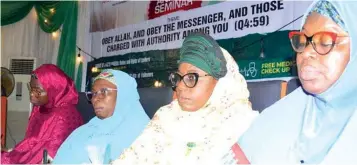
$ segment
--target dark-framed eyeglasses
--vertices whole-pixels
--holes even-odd
[[[313,35],[310,37],[306,36],[303,32],[297,31],[293,31],[289,32],[289,37],[292,47],[295,51],[299,53],[303,52],[308,45],[310,43],[315,51],[319,54],[321,55],[325,55],[329,53],[334,47],[336,45],[336,41],[337,37],[350,37],[348,36],[338,36],[336,33],[323,31],[322,32],[318,32]]]
[[[31,87],[31,85],[29,81],[27,84],[26,84],[30,94],[32,93],[36,95],[34,96],[38,96],[37,97],[46,95],[47,93],[45,90],[39,87]]]
[[[207,74],[201,76],[197,73],[188,73],[182,76],[178,73],[171,73],[169,77],[170,82],[171,80],[172,85],[174,88],[174,90],[182,79],[184,83],[188,88],[194,88],[196,85],[200,76],[201,77],[211,76]]]
[[[95,97],[99,97],[97,98],[102,99],[106,97],[110,91],[117,91],[117,89],[109,88],[103,88],[99,90],[94,92],[95,91],[91,91],[85,92],[86,96],[89,102],[90,101]]]

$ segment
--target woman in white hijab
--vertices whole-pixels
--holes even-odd
[[[230,54],[225,50],[219,47],[218,43],[208,35],[197,33],[187,37],[184,41],[180,53],[180,59],[178,72],[171,74],[170,79],[176,88],[177,100],[159,109],[145,130],[136,140],[113,164],[117,165],[150,164],[217,164],[222,164],[224,161],[223,157],[231,150],[236,141],[246,130],[257,115],[252,109],[248,99],[249,93],[245,79],[239,72],[239,68]]]

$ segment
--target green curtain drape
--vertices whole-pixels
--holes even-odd
[[[48,33],[51,33],[56,31],[62,26],[61,38],[58,52],[57,61],[57,65],[69,76],[75,81],[76,50],[76,44],[78,12],[78,1],[1,1],[1,26],[9,25],[10,24],[15,23],[26,17],[33,7],[35,7],[37,14],[38,19],[38,23],[42,30]],[[78,70],[78,74],[82,75],[82,70]],[[75,83],[81,83],[79,79]],[[81,89],[77,88],[79,90]]]
[[[78,68],[78,70],[76,78],[76,86],[77,90],[80,90],[81,89],[82,77],[83,64],[84,63],[80,62]]]
[[[57,65],[62,69],[74,80],[75,80],[74,76],[75,76],[76,54],[76,44],[77,28],[78,6],[77,1],[65,1],[68,3],[72,3],[72,4],[67,10],[67,15],[69,15],[64,20],[59,48],[57,59]],[[60,2],[63,3],[65,2]],[[76,89],[79,90],[81,89]]]
[[[21,20],[22,19],[28,14],[33,7],[34,3],[35,2],[29,1],[31,2],[22,1],[24,2],[6,1],[1,1],[1,26],[2,26],[14,23]]]

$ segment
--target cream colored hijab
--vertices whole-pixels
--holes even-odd
[[[239,72],[238,66],[230,54],[222,48],[221,49],[227,62],[227,74],[222,78],[220,78],[209,100],[204,107],[195,112],[182,111],[176,99],[169,104],[159,109],[144,131],[129,148],[124,151],[118,159],[112,163],[116,165],[126,165],[161,164],[170,165],[175,164],[179,165],[186,164],[219,164],[221,159],[230,149],[247,129],[258,113],[253,111],[248,99],[249,93],[245,79]]]

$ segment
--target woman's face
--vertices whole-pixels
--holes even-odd
[[[107,118],[113,115],[116,103],[117,93],[116,89],[117,89],[116,85],[115,85],[108,81],[103,79],[99,79],[94,82],[92,89],[92,93],[95,93],[92,97],[91,101],[93,105],[95,113],[98,118],[103,119]]]
[[[306,21],[303,27],[302,31],[306,36],[310,37],[314,35],[319,32],[331,32],[337,34],[335,41],[335,43],[330,52],[324,55],[322,55],[316,52],[316,49],[324,50],[325,47],[331,46],[332,41],[331,37],[324,35],[317,34],[316,36],[321,36],[311,39],[316,45],[320,44],[319,48],[315,47],[315,50],[310,42],[302,52],[297,54],[297,61],[298,75],[304,89],[308,92],[312,94],[321,94],[333,85],[339,78],[348,64],[350,57],[350,40],[347,33],[338,25],[332,20],[328,18],[317,13],[313,13],[308,16]]]
[[[178,75],[179,73],[182,77],[183,76],[189,73],[196,73],[201,77],[199,77],[196,85],[192,88],[187,87],[183,81],[182,79],[177,85],[176,90],[176,92],[178,102],[181,108],[185,111],[196,111],[203,107],[209,99],[212,93],[217,82],[218,81],[211,76],[204,76],[208,74],[207,73],[200,69],[188,63],[183,63],[179,65]]]
[[[47,104],[48,102],[48,97],[47,93],[41,84],[39,80],[31,77],[30,83],[28,85],[29,90],[30,94],[30,101],[33,105],[37,106],[41,106]]]

